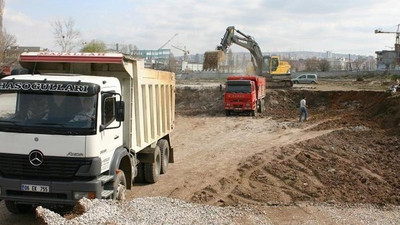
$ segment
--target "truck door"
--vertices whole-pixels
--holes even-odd
[[[98,146],[100,146],[100,155],[102,159],[102,171],[108,170],[112,159],[113,154],[116,149],[122,145],[122,127],[119,127],[119,122],[116,121],[116,114],[115,107],[117,99],[116,100],[117,96],[110,93],[103,93],[101,96],[101,125],[102,129],[100,129],[100,142]]]

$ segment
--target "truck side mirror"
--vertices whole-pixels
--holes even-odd
[[[124,102],[122,101],[116,101],[115,109],[116,113],[116,121],[120,121],[118,122],[124,121],[125,114],[124,111],[125,111]]]

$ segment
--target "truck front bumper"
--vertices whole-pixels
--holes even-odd
[[[95,192],[96,198],[101,198],[101,192],[103,188],[101,181],[95,179],[87,181],[46,181],[30,180],[12,179],[0,177],[0,199],[7,200],[15,201],[16,203],[27,204],[61,204],[66,205],[70,204],[74,204],[80,199],[74,199],[73,192]],[[32,185],[45,186],[49,187],[49,192],[39,192],[23,191],[22,185]]]

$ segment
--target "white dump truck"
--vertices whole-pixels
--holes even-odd
[[[153,183],[157,181],[160,175],[167,171],[169,163],[173,162],[173,150],[171,146],[170,133],[174,127],[175,97],[175,75],[169,72],[146,69],[143,62],[122,54],[100,53],[63,53],[41,52],[39,53],[23,53],[20,57],[20,63],[24,69],[18,72],[28,73],[8,76],[0,80],[0,199],[4,200],[8,210],[13,213],[22,213],[27,211],[34,205],[63,205],[74,204],[80,198],[125,199],[126,189],[131,189],[134,181]]]

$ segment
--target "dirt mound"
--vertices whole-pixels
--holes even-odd
[[[223,115],[224,111],[223,106],[223,94],[220,90],[220,88],[197,88],[186,87],[182,88],[176,88],[176,110],[177,114],[184,115],[208,115],[212,116],[219,115]]]
[[[382,92],[360,91],[319,92],[313,91],[279,91],[270,91],[266,101],[267,109],[262,117],[268,116],[283,122],[289,122],[288,127],[297,127],[289,123],[297,124],[298,112],[298,102],[303,96],[307,97],[311,119],[304,128],[304,136],[309,131],[333,130],[322,136],[292,145],[288,145],[274,150],[274,160],[266,160],[272,156],[270,150],[252,156],[242,161],[238,166],[239,176],[222,178],[218,183],[210,185],[192,196],[191,200],[195,202],[219,205],[235,205],[239,203],[282,205],[291,204],[301,201],[351,203],[393,204],[400,205],[400,147],[398,134],[400,118],[400,95],[392,95]]]

